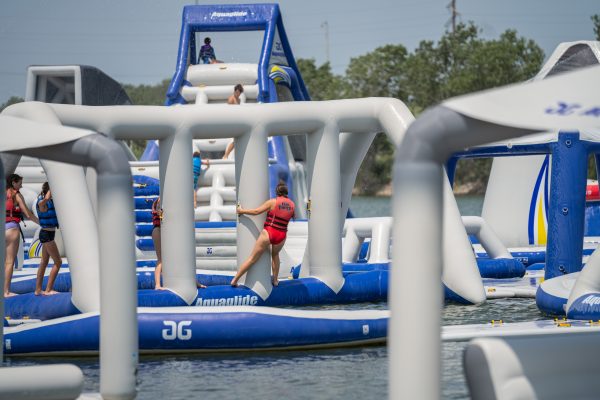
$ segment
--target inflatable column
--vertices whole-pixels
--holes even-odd
[[[340,157],[339,136],[337,126],[328,123],[323,128],[309,134],[307,140],[308,176],[309,198],[310,209],[308,223],[308,243],[303,262],[303,270],[307,265],[311,275],[321,280],[336,293],[341,289],[344,283],[341,270],[342,253],[341,248],[341,236],[342,228],[341,207]]]
[[[545,280],[561,275],[580,271],[582,267],[582,248],[584,229],[585,195],[587,171],[587,149],[579,139],[579,133],[560,133],[557,142],[553,145],[552,156],[552,175],[550,191],[550,201],[548,213],[548,241],[546,257]]]
[[[259,126],[235,140],[236,157],[235,161],[236,185],[239,205],[246,209],[260,207],[269,197],[269,190],[267,136],[263,126]],[[243,215],[238,217],[237,234],[237,258],[238,268],[250,254],[258,237],[262,231],[266,215],[262,214],[257,216]],[[245,275],[240,279],[240,283],[252,289],[264,300],[268,297],[272,289],[272,285],[270,280],[271,268],[270,254],[267,250]]]
[[[97,225],[95,215],[87,188],[83,167],[41,159],[40,162],[46,173],[55,203],[56,210],[60,225],[66,253],[68,257],[72,282],[72,303],[83,312],[96,311],[100,309],[99,287],[98,283],[100,278],[99,265],[99,241]]]
[[[442,280],[448,289],[468,303],[479,304],[485,302],[486,296],[472,246],[461,218],[459,210],[448,179],[444,175],[443,192],[444,209],[443,220],[443,265]]]
[[[340,147],[340,161],[341,183],[341,194],[342,208],[341,206],[342,227],[347,214],[352,196],[352,192],[356,179],[359,168],[362,163],[367,152],[377,133],[342,133],[339,135]]]
[[[195,231],[193,201],[192,142],[191,136],[179,133],[159,141],[160,153],[160,181],[161,203],[163,210],[163,219],[161,223],[161,236],[163,272],[164,285],[183,299],[187,304],[191,304],[197,297],[195,266]]]

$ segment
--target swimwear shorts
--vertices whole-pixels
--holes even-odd
[[[276,245],[282,242],[286,239],[286,236],[287,232],[276,229],[270,226],[264,227],[264,229],[268,232],[270,242],[272,245]]]
[[[53,241],[55,238],[55,231],[51,231],[45,230],[42,229],[39,234],[39,239],[41,243],[47,243]]]
[[[6,222],[5,226],[5,230],[14,229],[19,228],[19,223],[12,221],[14,222]]]

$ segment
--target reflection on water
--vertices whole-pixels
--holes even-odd
[[[139,399],[181,399],[196,398],[225,400],[230,399],[358,399],[387,397],[387,350],[385,346],[320,351],[182,355],[174,356],[143,356],[140,360],[138,379]],[[443,314],[444,325],[482,323],[495,319],[513,322],[542,319],[533,299],[497,299],[480,306],[446,305]],[[466,343],[444,343],[442,348],[443,374],[442,388],[444,399],[467,399],[468,395],[462,369],[462,354]],[[16,358],[7,360],[8,365],[28,365],[58,362],[71,362],[81,367],[85,375],[85,391],[99,391],[99,367],[97,358],[47,359],[26,359]],[[351,206],[355,215],[364,217],[390,215],[390,203],[388,198],[353,198]],[[480,215],[482,197],[459,197],[459,207],[464,215]],[[350,305],[332,305],[321,307],[305,307],[305,309],[387,309],[387,303],[363,303]]]

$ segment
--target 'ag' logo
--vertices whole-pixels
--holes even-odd
[[[175,321],[163,321],[163,323],[167,328],[162,330],[162,338],[165,340],[190,340],[192,336],[192,332],[191,329],[184,329],[184,327],[191,326],[192,321],[183,321],[179,322]]]

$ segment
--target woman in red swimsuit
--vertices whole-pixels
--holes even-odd
[[[6,248],[5,257],[5,268],[4,297],[14,296],[15,294],[10,292],[10,288],[15,259],[17,258],[19,246],[19,237],[22,235],[19,223],[26,217],[34,222],[39,224],[39,220],[27,206],[24,199],[19,190],[22,188],[23,178],[16,174],[12,174],[7,177],[6,186],[6,201],[5,206],[6,210],[5,223],[5,244]]]
[[[285,183],[279,183],[276,188],[276,193],[277,197],[268,200],[259,207],[254,209],[245,209],[238,207],[236,212],[240,215],[257,215],[267,212],[267,217],[262,231],[257,240],[250,256],[241,266],[231,282],[231,286],[237,286],[238,281],[242,275],[246,273],[259,258],[267,248],[271,245],[272,268],[272,282],[273,286],[278,286],[278,276],[280,265],[279,253],[283,247],[286,238],[288,221],[294,216],[294,212],[295,206],[293,201],[287,197],[288,189]]]

